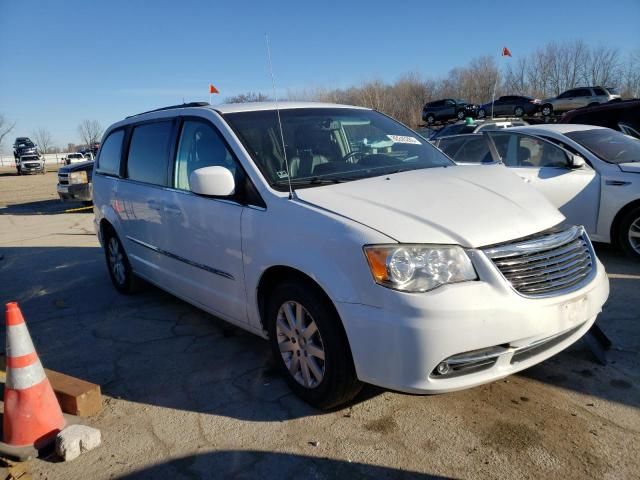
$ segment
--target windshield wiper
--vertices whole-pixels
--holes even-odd
[[[273,183],[277,186],[289,185],[289,183],[294,187],[314,185],[321,185],[342,183],[349,180],[348,179],[339,177],[329,177],[325,178],[319,177],[314,177],[310,178],[294,179],[290,182],[286,179],[279,180]]]

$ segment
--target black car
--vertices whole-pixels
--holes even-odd
[[[13,150],[14,158],[17,163],[21,156],[34,155],[39,156],[38,150],[36,145],[27,137],[17,137],[13,145]]]
[[[57,191],[62,201],[80,201],[88,204],[92,202],[92,181],[94,161],[88,161],[65,166],[60,168],[58,172],[58,180]]]
[[[488,116],[514,116],[518,117],[534,115],[540,110],[541,100],[532,97],[515,95],[502,96],[495,100],[492,106],[492,102],[481,105],[478,110],[478,118],[484,118]]]
[[[640,100],[611,101],[605,104],[595,106],[579,108],[568,112],[559,120],[559,123],[584,124],[606,127],[614,129],[626,134],[640,139]]]
[[[467,117],[475,118],[478,108],[478,106],[459,99],[445,99],[436,101],[429,102],[423,107],[422,118],[429,126],[438,121],[447,121],[453,119],[457,119],[461,120]]]

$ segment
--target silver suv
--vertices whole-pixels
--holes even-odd
[[[582,107],[595,105],[621,98],[616,89],[611,87],[606,87],[594,86],[592,87],[581,87],[568,90],[564,92],[556,97],[543,100],[541,111],[544,116],[550,116],[557,112],[562,112]]]

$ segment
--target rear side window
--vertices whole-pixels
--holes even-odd
[[[100,154],[98,159],[97,172],[109,175],[119,175],[120,167],[120,162],[124,132],[123,130],[117,130],[110,134],[102,145],[100,150]],[[79,157],[79,155],[69,155],[68,158],[74,158]]]
[[[163,186],[167,186],[167,172],[169,163],[171,138],[172,137],[173,121],[162,121],[136,126],[133,130],[129,149],[127,165],[127,177],[133,180]]]
[[[596,96],[604,96],[608,94],[603,90],[605,89],[599,88],[593,88],[593,91]]]

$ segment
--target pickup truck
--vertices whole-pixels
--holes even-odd
[[[90,154],[85,155],[85,154],[79,152],[75,152],[67,155],[65,159],[65,165],[69,165],[73,163],[79,163],[93,160],[93,156]]]
[[[59,196],[62,201],[80,201],[89,205],[92,201],[92,182],[94,161],[86,161],[84,162],[65,166],[60,168],[58,172],[58,178],[57,191]]]
[[[16,163],[16,167],[18,175],[22,175],[28,173],[40,173],[45,174],[45,165],[44,158],[40,157],[37,155],[22,155]]]

